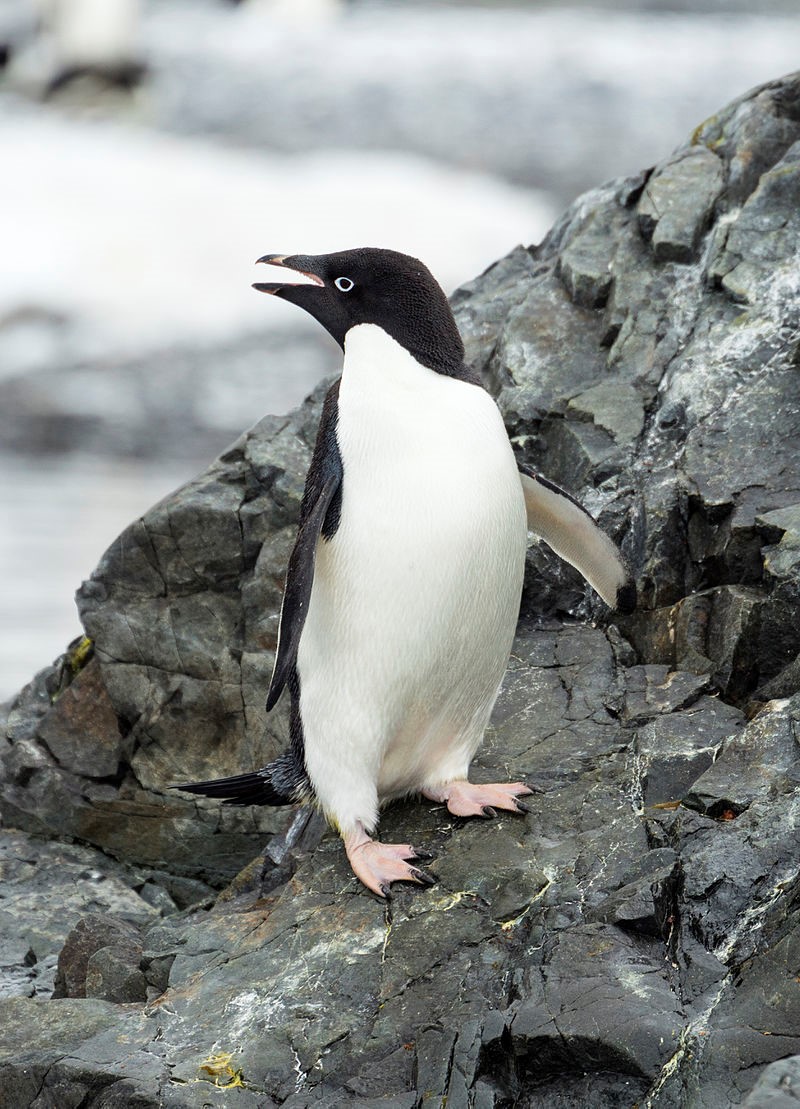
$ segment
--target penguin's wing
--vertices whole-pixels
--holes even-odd
[[[580,572],[609,606],[626,615],[634,610],[636,603],[636,587],[614,543],[598,526],[588,512],[572,497],[558,486],[539,475],[520,469],[520,475],[526,506],[528,529],[543,539],[556,553]]]
[[[274,707],[295,665],[298,647],[306,616],[313,583],[316,550],[319,537],[330,540],[337,530],[341,511],[342,465],[336,435],[339,383],[337,379],[326,395],[320,424],[301,503],[298,532],[289,561],[280,618],[276,659],[266,703],[267,711]]]

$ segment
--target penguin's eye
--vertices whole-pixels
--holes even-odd
[[[352,290],[354,286],[354,282],[348,277],[341,276],[335,279],[334,284],[339,291],[346,293]]]

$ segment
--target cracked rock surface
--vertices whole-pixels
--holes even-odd
[[[641,587],[638,612],[613,624],[579,579],[538,544],[530,549],[520,625],[502,693],[474,769],[475,779],[524,778],[539,788],[524,816],[462,822],[433,805],[408,802],[385,812],[382,836],[430,849],[438,884],[428,891],[400,889],[388,907],[367,895],[349,871],[340,842],[307,810],[228,810],[166,791],[169,782],[261,766],[287,739],[286,707],[266,718],[263,705],[275,644],[282,581],[323,390],[290,416],[259,422],[204,473],[125,530],[78,593],[86,636],[6,707],[0,797],[7,882],[0,897],[0,1107],[366,1107],[514,1109],[787,1105],[798,1098],[800,923],[800,406],[797,395],[800,360],[800,75],[751,92],[700,126],[685,147],[637,178],[613,182],[581,197],[538,248],[518,248],[454,296],[470,360],[496,396],[520,459],[575,492],[621,543]]]

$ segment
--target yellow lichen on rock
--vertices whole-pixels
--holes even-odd
[[[91,656],[94,646],[92,639],[84,635],[69,652],[68,657],[68,662],[73,675],[77,674],[86,664]]]
[[[211,1055],[201,1063],[199,1069],[204,1072],[212,1078],[215,1086],[222,1088],[244,1087],[244,1082],[242,1072],[232,1067],[233,1053],[219,1052]]]

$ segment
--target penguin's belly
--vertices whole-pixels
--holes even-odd
[[[463,775],[480,741],[506,666],[518,614],[526,544],[526,512],[516,464],[497,408],[483,389],[427,371],[402,351],[394,366],[376,365],[371,379],[350,370],[347,359],[340,389],[337,433],[344,472],[340,526],[331,540],[319,542],[313,588],[297,658],[307,765],[312,780],[336,771],[336,762],[361,766],[376,785],[380,800]]]

